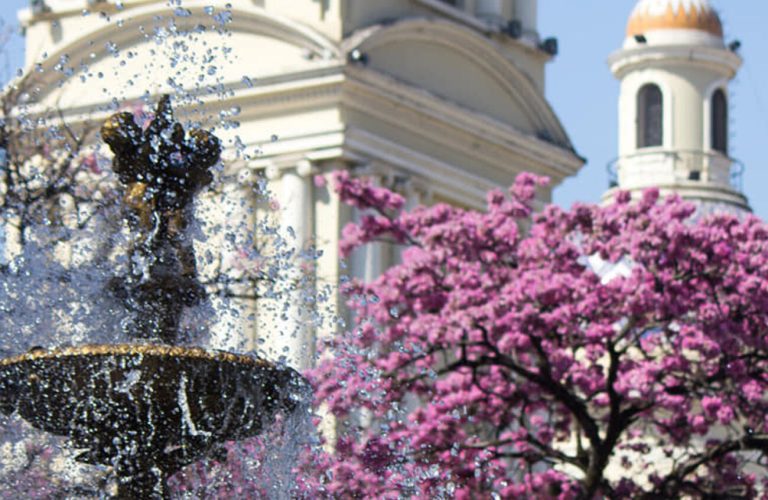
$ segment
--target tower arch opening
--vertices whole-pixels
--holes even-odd
[[[659,86],[650,82],[639,89],[637,100],[637,149],[659,146],[663,146],[663,95]]]
[[[713,93],[711,97],[711,149],[728,156],[728,102],[724,90],[718,87]]]

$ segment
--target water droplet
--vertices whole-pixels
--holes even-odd
[[[232,15],[231,12],[227,11],[221,11],[223,12],[216,13],[213,17],[216,22],[221,25],[224,25],[230,23],[232,19]]]
[[[105,44],[105,47],[109,53],[116,57],[119,55],[119,50],[117,44],[111,41],[110,41]]]

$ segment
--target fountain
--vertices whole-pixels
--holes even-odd
[[[169,498],[166,479],[185,466],[214,453],[224,442],[256,436],[273,422],[277,413],[294,409],[307,384],[297,372],[251,356],[178,345],[182,310],[203,301],[206,293],[197,276],[193,246],[183,236],[194,195],[213,180],[210,169],[218,162],[221,148],[218,138],[202,129],[186,131],[175,120],[168,95],[159,101],[153,121],[142,131],[130,113],[116,113],[102,126],[102,137],[114,153],[113,170],[124,187],[123,214],[132,234],[127,271],[110,279],[105,289],[132,318],[122,326],[134,343],[85,345],[48,350],[36,347],[28,353],[0,360],[0,413],[17,414],[34,427],[69,439],[71,447],[84,450],[76,457],[81,463],[111,466],[117,479],[117,498]]]

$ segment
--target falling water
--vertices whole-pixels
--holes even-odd
[[[188,22],[193,13],[178,0],[171,0],[167,15],[155,17],[150,24],[135,27],[148,41],[140,46],[122,46],[110,40],[81,62],[63,54],[50,69],[45,59],[37,65],[33,75],[47,77],[67,96],[81,95],[85,105],[107,102],[94,115],[122,110],[132,112],[139,127],[152,118],[150,108],[160,93],[170,90],[185,119],[185,128],[208,127],[225,138],[225,159],[214,169],[215,182],[195,205],[186,237],[194,247],[201,281],[208,291],[208,300],[184,309],[177,344],[235,350],[245,355],[288,359],[261,338],[254,341],[245,330],[255,319],[250,295],[260,297],[260,312],[280,317],[297,298],[306,308],[310,328],[323,321],[316,311],[329,294],[316,295],[313,282],[300,270],[313,268],[319,255],[311,248],[299,248],[291,228],[281,227],[276,216],[279,209],[263,178],[257,172],[249,192],[235,192],[248,162],[260,154],[260,145],[248,144],[238,135],[240,107],[225,104],[234,95],[229,85],[239,63],[228,42],[233,35],[227,28],[233,15],[228,8],[202,7],[207,23]],[[105,292],[114,276],[135,273],[151,262],[135,262],[127,250],[137,239],[121,221],[117,179],[110,169],[110,153],[95,143],[70,150],[63,160],[44,143],[63,144],[66,137],[56,115],[40,115],[37,93],[20,93],[14,125],[39,139],[33,145],[43,153],[37,164],[18,169],[17,185],[29,190],[13,202],[4,191],[0,217],[5,227],[0,272],[0,358],[87,344],[122,344],[136,342],[129,333],[138,313],[126,309],[114,295]],[[291,411],[278,415],[274,423],[265,416],[263,435],[225,443],[209,456],[178,471],[169,482],[173,497],[288,498],[296,495],[292,469],[300,451],[315,441],[306,386],[290,388],[283,397],[294,401]],[[61,437],[36,430],[16,414],[0,417],[0,498],[23,492],[30,498],[104,498],[115,494],[117,486],[116,466],[80,464],[84,451]],[[80,202],[75,206],[64,196],[32,201],[29,194],[60,161],[67,160],[79,173],[65,180],[81,183],[70,191]],[[141,383],[140,372],[127,370],[120,381],[104,370],[93,378],[130,397]],[[186,436],[200,433],[189,413],[186,379],[181,379],[177,401]],[[99,16],[97,22],[116,30],[128,29],[118,1],[117,12],[109,14],[86,10],[83,16]],[[257,79],[251,74],[235,78],[239,87],[251,88]],[[91,93],[100,81],[121,82],[116,86],[104,83],[98,96]],[[131,446],[130,442],[114,441],[109,447]],[[17,158],[3,157],[5,170]],[[90,401],[82,401],[83,411],[90,412]],[[63,107],[82,104],[64,101]]]

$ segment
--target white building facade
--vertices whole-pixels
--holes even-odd
[[[227,146],[225,172],[231,178],[224,201],[207,208],[224,228],[224,236],[212,239],[207,248],[232,254],[259,238],[256,221],[271,214],[295,234],[295,245],[312,244],[322,254],[312,272],[317,287],[337,283],[344,273],[371,279],[394,261],[394,251],[379,245],[353,256],[349,270],[342,267],[338,252],[339,232],[358,215],[340,202],[329,187],[312,181],[337,169],[353,169],[403,193],[410,204],[447,202],[482,210],[488,189],[509,186],[518,172],[529,171],[551,177],[551,185],[540,192],[540,203],[549,202],[553,188],[584,165],[544,95],[544,68],[557,51],[556,40],[540,38],[537,27],[537,0],[250,0],[169,2],[153,0],[43,0],[20,14],[27,38],[27,76],[33,110],[59,109],[70,124],[103,120],[119,103],[150,102],[161,93],[174,93],[178,116],[215,129]],[[311,365],[316,336],[323,334],[308,326],[296,296],[282,304],[246,304],[221,327],[231,332],[233,323],[246,324],[238,335],[214,339],[215,347],[257,346],[275,358],[283,356],[295,367]],[[264,181],[276,200],[271,208],[258,199],[254,187]],[[341,310],[335,302],[325,309],[330,315]]]
[[[735,76],[742,62],[737,52],[738,44],[725,44],[721,20],[707,0],[639,0],[630,16],[623,47],[609,57],[609,66],[615,77],[620,80],[619,113],[619,157],[612,166],[612,187],[603,197],[605,202],[610,201],[618,188],[635,193],[650,187],[658,187],[663,194],[675,193],[699,204],[702,212],[722,211],[749,211],[748,203],[741,191],[741,175],[743,166],[729,155],[729,83]]]

